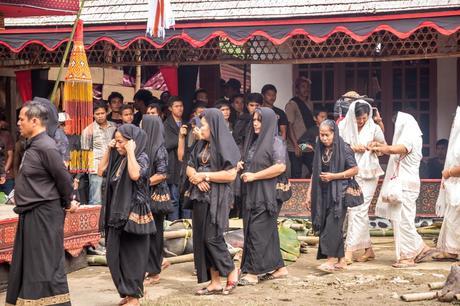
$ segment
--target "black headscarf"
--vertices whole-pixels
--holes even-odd
[[[255,173],[268,168],[274,164],[274,146],[275,140],[278,134],[278,129],[277,116],[272,109],[266,107],[262,107],[255,110],[260,114],[261,120],[261,129],[259,135],[255,134],[253,125],[251,124],[249,135],[246,139],[243,152],[246,158],[251,147],[254,145],[255,149],[249,168],[244,171]],[[252,182],[246,184],[246,195],[245,199],[246,209],[254,208],[263,205],[271,213],[277,213],[278,209],[276,198],[276,189],[277,177],[269,179],[265,179]]]
[[[164,126],[162,121],[159,116],[149,115],[143,115],[142,122],[142,128],[145,132],[147,136],[146,150],[145,150],[149,158],[150,164],[150,176],[154,174],[155,168],[154,166],[156,161],[156,157],[157,153],[161,146],[164,146]]]
[[[105,226],[120,228],[124,226],[128,218],[133,201],[133,186],[135,183],[130,179],[127,167],[127,160],[122,166],[119,180],[115,188],[113,190],[111,183],[112,177],[115,175],[126,156],[120,155],[116,149],[111,149],[109,164],[107,170],[106,196],[105,219]],[[135,152],[136,159],[145,151],[147,140],[146,133],[138,127],[132,124],[125,124],[120,126],[117,131],[120,132],[123,137],[129,140],[134,140],[136,145]]]
[[[320,177],[319,177],[322,171],[322,158],[325,148],[321,141],[317,141],[315,149],[313,164],[313,170],[311,184],[312,184],[311,195],[311,208],[313,227],[315,231],[321,231],[324,224],[326,213],[327,203],[322,203],[324,199],[322,195],[322,187],[326,185],[321,184]],[[334,121],[330,120],[326,120],[321,125],[328,125],[332,130],[334,134],[332,148],[332,154],[329,167],[329,173],[339,173],[345,171],[346,152],[345,143],[340,136],[338,127]],[[333,204],[334,216],[337,218],[342,215],[343,207],[342,203],[343,193],[343,180],[334,180],[329,182],[330,186],[331,197]]]
[[[34,97],[33,101],[37,102],[45,106],[48,112],[48,120],[46,125],[46,129],[47,133],[50,137],[54,139],[54,138],[56,131],[59,127],[58,111],[55,105],[49,100],[45,98],[38,97]]]
[[[210,146],[210,164],[212,172],[235,168],[240,158],[240,152],[226,124],[221,111],[216,109],[206,109],[202,115],[206,119],[211,133]],[[225,230],[228,226],[228,221],[230,206],[234,200],[232,191],[229,183],[211,183],[211,195],[210,212],[212,224],[216,224],[220,230]],[[192,156],[192,160],[195,164],[195,169],[198,169],[197,158],[196,158],[206,144],[206,141],[199,141],[195,147]]]

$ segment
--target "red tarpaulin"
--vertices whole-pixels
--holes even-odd
[[[32,85],[31,74],[31,70],[21,70],[19,71],[15,71],[16,76],[17,88],[20,95],[22,99],[23,103],[32,100]]]
[[[51,15],[67,15],[76,14],[79,8],[79,0],[26,0],[28,1],[20,0],[0,0],[0,11],[5,18],[12,17],[42,16]]]

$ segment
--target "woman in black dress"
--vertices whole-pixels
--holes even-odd
[[[277,117],[273,110],[269,108],[263,107],[256,110],[253,115],[253,124],[244,146],[243,162],[239,164],[239,168],[243,168],[245,172],[241,176],[243,183],[243,217],[245,237],[242,264],[242,272],[246,275],[240,280],[239,285],[252,285],[258,283],[258,275],[263,280],[287,277],[288,273],[281,255],[277,221],[282,202],[277,200],[277,187],[278,177],[286,171],[286,147],[284,141],[278,136]]]
[[[229,294],[237,284],[238,274],[224,239],[223,233],[228,227],[228,219],[230,206],[233,201],[233,195],[230,184],[236,177],[236,167],[240,157],[239,151],[225,123],[222,113],[216,109],[206,109],[201,116],[201,136],[203,140],[198,141],[191,154],[187,169],[187,175],[192,185],[188,192],[193,209],[192,219],[193,223],[193,243],[195,267],[197,271],[198,284],[211,280],[207,287],[197,291],[196,295],[206,295],[220,293]],[[226,287],[222,288],[220,281],[220,276],[228,278]]]
[[[113,280],[122,299],[119,305],[140,305],[139,300],[144,294],[143,284],[149,251],[150,234],[155,231],[153,216],[148,205],[148,192],[149,162],[147,154],[144,152],[147,139],[145,132],[130,123],[118,128],[112,141],[98,168],[98,175],[102,176],[105,172],[107,177],[106,190],[106,204],[103,208],[101,223],[105,227],[107,244],[107,261]]]
[[[313,226],[314,230],[319,232],[320,236],[317,259],[327,259],[327,262],[318,267],[321,271],[330,272],[345,269],[347,265],[344,255],[344,247],[343,224],[347,210],[343,202],[343,196],[348,180],[358,174],[358,169],[353,150],[343,140],[339,134],[339,130],[335,122],[331,120],[326,120],[320,124],[319,137],[320,141],[316,143],[311,183],[309,189],[307,201],[311,203],[311,209]]]
[[[149,178],[151,205],[151,210],[154,216],[156,229],[156,233],[150,236],[150,253],[146,270],[147,276],[144,285],[159,283],[161,270],[170,265],[163,257],[164,218],[173,210],[168,186],[166,181],[168,169],[168,154],[164,144],[164,127],[161,118],[155,115],[144,115],[141,124],[142,129],[147,133],[147,139],[146,152],[150,161],[149,170]]]

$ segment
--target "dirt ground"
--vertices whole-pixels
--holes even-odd
[[[296,305],[397,305],[408,304],[399,299],[399,295],[405,293],[428,291],[427,283],[444,281],[450,269],[451,263],[440,263],[428,261],[415,267],[402,270],[392,269],[391,264],[394,259],[394,251],[392,238],[374,238],[374,247],[377,257],[375,261],[367,263],[353,263],[346,272],[330,274],[325,274],[315,269],[320,262],[316,260],[316,248],[311,248],[309,254],[303,254],[297,262],[289,266],[290,277],[284,280],[268,281],[256,286],[244,287],[239,287],[229,296],[215,296],[199,297],[194,295],[195,291],[203,286],[196,284],[196,278],[192,275],[193,269],[193,263],[187,263],[174,265],[162,273],[162,283],[147,288],[147,294],[141,305]],[[68,275],[72,302],[73,306],[95,306],[116,305],[120,299],[111,280],[108,268],[104,267],[89,267]],[[412,302],[411,305],[442,305],[436,301]],[[0,301],[4,301],[5,293],[0,295]],[[430,241],[426,242],[431,245]]]

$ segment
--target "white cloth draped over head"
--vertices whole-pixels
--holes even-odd
[[[445,161],[444,170],[448,169],[453,167],[460,166],[460,107],[457,107],[455,118],[452,126],[449,140],[449,144]],[[460,205],[457,201],[454,201],[458,203],[452,203],[451,199],[458,198],[458,196],[446,194],[451,192],[451,190],[458,194],[457,188],[460,188],[460,179],[457,177],[452,177],[442,182],[439,194],[436,205],[436,212],[438,216],[442,217],[445,213],[447,204],[454,206]]]
[[[412,142],[407,139],[414,139],[423,135],[416,120],[412,115],[402,112],[398,112],[395,124],[394,137],[393,135],[392,146]],[[376,215],[380,217],[389,219],[393,221],[400,221],[400,205],[391,205],[382,201],[382,192],[381,192],[378,199],[376,209]],[[402,156],[397,154],[390,155],[382,188],[384,190],[392,177],[399,175],[398,166],[401,160]]]
[[[349,107],[349,109],[344,119],[339,124],[340,134],[344,141],[351,146],[362,145],[367,146],[370,142],[375,141],[375,135],[379,132],[383,135],[379,126],[373,121],[373,110],[370,104],[364,100],[360,99],[353,102]],[[379,162],[379,160],[375,153],[368,151],[364,153],[355,153],[355,157],[358,165],[359,171],[358,176],[364,179],[375,179],[384,174]],[[370,112],[368,119],[360,131],[359,132],[355,112],[356,104],[358,103],[368,105]]]

